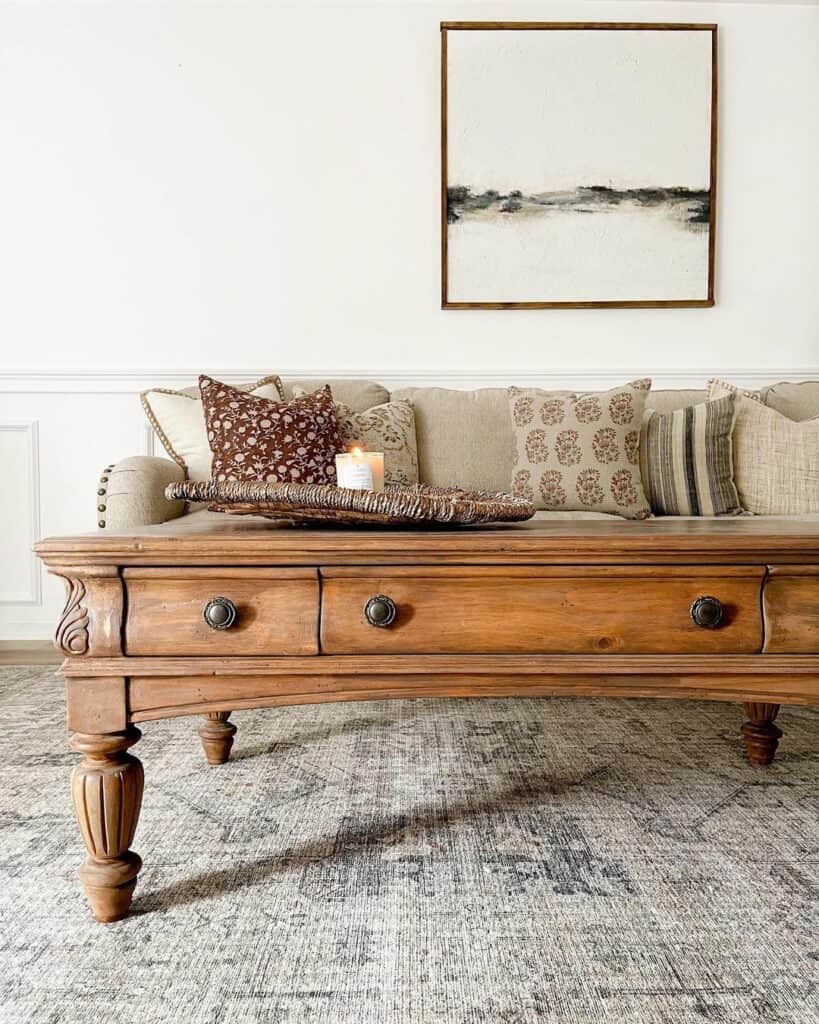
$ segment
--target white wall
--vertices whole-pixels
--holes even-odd
[[[52,580],[44,584],[42,601],[20,549],[37,529],[50,533],[92,528],[94,482],[101,465],[149,445],[133,392],[142,384],[172,382],[197,368],[329,370],[468,384],[540,377],[589,383],[637,370],[666,383],[696,381],[716,367],[748,382],[819,373],[819,132],[819,8],[814,4],[625,2],[449,3],[153,3],[0,3],[0,393],[0,469],[19,474],[24,511],[1,511],[0,637],[39,636],[52,624],[61,594]],[[720,25],[720,107],[717,306],[700,310],[440,311],[439,304],[438,22],[455,19],[713,21]]]

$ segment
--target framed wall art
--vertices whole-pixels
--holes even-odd
[[[699,307],[714,305],[717,119],[717,27],[711,24],[446,22],[441,24],[442,306],[446,308]]]

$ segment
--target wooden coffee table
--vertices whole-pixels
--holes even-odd
[[[111,922],[127,914],[141,861],[131,847],[140,809],[143,781],[142,763],[127,751],[141,738],[137,722],[186,715],[204,716],[199,733],[210,764],[226,762],[237,729],[228,719],[232,710],[330,701],[443,696],[597,696],[689,698],[744,702],[747,720],[741,729],[751,763],[770,764],[781,734],[774,721],[781,704],[819,703],[819,524],[758,519],[539,522],[452,531],[300,529],[267,521],[199,512],[157,527],[43,540],[36,550],[51,572],[65,578],[69,594],[54,639],[63,652],[71,746],[84,756],[72,775],[74,806],[89,856],[79,872],[96,919]]]

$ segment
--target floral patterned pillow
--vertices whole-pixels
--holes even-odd
[[[631,519],[645,519],[651,514],[643,489],[639,466],[640,435],[644,406],[652,382],[645,378],[605,392],[580,395],[512,387],[507,389],[516,447],[516,459],[513,475],[513,493],[533,501],[538,509],[607,512]]]
[[[356,412],[340,402],[334,405],[345,449],[359,444],[364,450],[383,452],[385,465],[385,486],[398,485],[412,485],[418,483],[419,475],[414,411],[411,401],[404,399],[381,404],[362,412]],[[308,394],[301,387],[294,386],[293,395],[299,397]]]
[[[199,379],[208,440],[212,453],[211,477],[217,481],[242,480],[293,483],[335,483],[335,454],[344,450],[330,387],[326,386],[315,393],[287,402],[279,402],[252,395],[203,375]]]

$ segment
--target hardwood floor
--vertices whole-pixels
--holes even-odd
[[[2,641],[0,645],[0,666],[15,665],[59,665],[62,660],[62,655],[57,652],[50,641]]]

